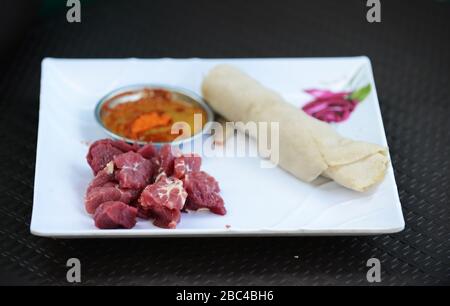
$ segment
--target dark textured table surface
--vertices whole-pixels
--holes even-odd
[[[82,261],[82,284],[279,285],[366,284],[367,259],[373,257],[381,259],[382,285],[422,284],[450,284],[450,228],[449,223],[450,201],[450,1],[382,1],[382,23],[370,25],[365,19],[365,1],[229,1],[225,2],[207,1],[97,1],[82,6],[82,21],[79,25],[66,23],[65,11],[40,19],[31,27],[12,57],[7,60],[0,74],[0,136],[3,141],[0,150],[0,284],[66,284],[66,260],[76,256]],[[44,56],[80,58],[129,57],[280,57],[347,56],[368,55],[372,61],[387,136],[406,223],[406,229],[399,234],[362,237],[208,238],[71,240],[40,238],[29,234],[32,203],[39,100],[40,62]]]

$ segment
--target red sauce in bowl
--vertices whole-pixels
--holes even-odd
[[[135,92],[128,92],[122,93],[111,98],[102,105],[100,112],[100,117],[105,127],[112,132],[120,136],[133,140],[149,142],[171,142],[181,135],[181,132],[173,134],[171,133],[172,125],[176,122],[185,122],[190,126],[191,136],[201,131],[207,119],[207,115],[204,109],[199,105],[175,98],[171,92],[160,89],[144,89],[139,91],[140,96],[137,100],[133,100],[115,103],[118,98],[125,99],[129,95],[135,94]],[[194,125],[194,114],[200,114],[202,119],[202,125],[200,129]]]

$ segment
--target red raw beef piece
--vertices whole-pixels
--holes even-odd
[[[155,182],[157,177],[158,177],[160,168],[160,162],[159,157],[153,157],[151,160],[153,168],[153,176],[151,180],[151,183]]]
[[[186,200],[187,194],[183,187],[182,181],[175,178],[169,178],[162,174],[154,184],[149,185],[143,190],[139,199],[139,205],[142,210],[141,214],[145,217],[154,218],[154,225],[159,227],[168,228],[175,228],[180,219],[180,211],[183,207]]]
[[[94,216],[95,224],[98,228],[103,229],[111,229],[122,228],[129,229],[135,226],[136,223],[137,209],[126,204],[118,201],[109,201],[100,205],[96,210]]]
[[[178,147],[173,147],[167,144],[163,146],[162,146],[159,152],[159,165],[160,163],[159,173],[163,173],[164,172],[167,176],[171,176],[173,174],[174,162],[175,158],[181,156],[181,153]]]
[[[109,162],[105,168],[98,172],[87,188],[85,200],[85,205],[87,212],[93,214],[96,208],[103,203],[109,201],[120,201],[129,204],[136,200],[139,197],[141,189],[136,189],[120,188],[119,185],[115,179],[113,162]]]
[[[116,185],[114,175],[114,166],[113,162],[109,162],[103,169],[99,171],[89,185],[86,193],[89,193],[91,189],[95,188],[96,187],[102,187],[107,185],[112,186]]]
[[[116,174],[116,178],[119,182],[119,186],[122,188],[141,189],[145,187],[150,181],[152,177],[153,173],[153,165],[151,161],[144,158],[139,154],[131,151],[126,153],[121,154],[114,157],[114,162],[116,166],[119,170]]]
[[[169,209],[174,209],[179,210],[183,208],[187,195],[187,194],[183,187],[183,183],[181,180],[174,178],[169,178],[165,175],[161,175],[155,183],[147,186],[142,192],[139,201],[140,205],[145,209],[157,206],[165,207]]]
[[[120,188],[119,185],[115,185],[117,186],[115,187],[121,191],[121,196],[120,201],[130,205],[133,204],[134,201],[138,199],[142,190],[140,189],[134,189]]]
[[[219,194],[220,190],[218,183],[215,179],[204,171],[192,172],[186,174],[183,180],[184,187],[188,194],[185,207],[188,210],[196,210],[205,208],[210,210],[213,213],[221,215],[225,215],[226,211],[223,200]]]
[[[109,139],[103,139],[94,142],[90,147],[88,153],[86,157],[88,163],[92,169],[95,175],[101,170],[117,155],[130,151],[137,151],[137,145],[130,145],[122,141],[116,141]]]
[[[150,211],[145,209],[138,203],[137,207],[136,205],[137,211],[137,217],[147,220],[151,218]]]
[[[86,158],[88,163],[92,169],[95,175],[107,165],[115,156],[123,153],[121,150],[113,146],[109,142],[105,142],[101,140],[93,143],[90,147],[88,154]]]
[[[149,213],[149,218],[153,218],[154,219],[153,224],[158,227],[165,228],[170,228],[168,229],[176,228],[176,225],[179,223],[181,216],[180,210],[172,209],[168,209],[164,207],[153,207]]]
[[[106,187],[104,186],[102,187],[96,187],[92,188],[86,195],[85,200],[85,208],[88,213],[93,214],[100,205],[106,202],[111,201],[117,201],[121,200],[122,194],[120,190],[113,186]]]
[[[149,143],[140,148],[137,152],[147,159],[151,159],[155,157],[158,157],[158,151],[156,147],[153,144]]]
[[[180,157],[176,158],[174,161],[174,176],[180,179],[184,177],[186,173],[191,172],[196,172],[200,171],[201,163],[201,158],[199,155],[195,154],[185,154]]]
[[[104,186],[91,188],[86,195],[85,202],[85,208],[88,213],[93,214],[98,206],[105,202],[110,201],[119,201],[128,204],[132,203],[139,197],[141,189],[127,189],[119,188],[118,184],[111,182],[107,182]]]

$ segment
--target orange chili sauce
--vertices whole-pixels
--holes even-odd
[[[175,100],[170,92],[160,89],[144,89],[142,97],[135,101],[125,102],[110,107],[114,99],[125,96],[132,93],[124,93],[114,97],[104,103],[101,109],[101,119],[105,127],[116,134],[129,139],[148,142],[169,142],[180,136],[182,132],[180,131],[176,134],[171,134],[172,125],[176,122],[186,122],[190,127],[192,135],[200,132],[206,122],[207,116],[205,111],[198,105],[180,100]],[[195,130],[194,121],[194,114],[201,114],[202,118],[202,125],[200,129]],[[191,135],[183,135],[184,139]]]

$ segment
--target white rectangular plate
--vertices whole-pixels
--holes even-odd
[[[83,200],[85,190],[92,177],[92,173],[85,159],[88,147],[86,142],[107,137],[95,121],[93,112],[96,102],[109,91],[125,85],[145,83],[157,83],[183,87],[200,94],[200,86],[203,78],[209,69],[220,63],[229,63],[237,66],[264,84],[280,93],[290,102],[300,107],[311,98],[302,91],[309,88],[341,89],[358,72],[356,83],[364,85],[368,83],[375,87],[370,61],[367,57],[343,58],[215,59],[58,59],[46,58],[42,64],[40,107],[34,198],[31,231],[35,235],[57,237],[115,237],[221,235],[355,235],[399,232],[405,227],[392,167],[388,169],[386,177],[380,185],[366,193],[353,192],[332,182],[317,181],[312,184],[304,183],[279,168],[261,168],[259,157],[204,158],[203,168],[218,180],[228,213],[224,217],[205,212],[184,214],[177,228],[171,230],[154,227],[150,221],[140,220],[134,228],[129,230],[100,230],[95,227],[92,217],[85,212]],[[347,121],[333,125],[339,132],[347,137],[376,143],[387,146],[376,91],[372,90],[371,94],[359,105]]]

